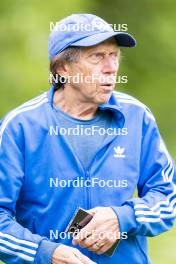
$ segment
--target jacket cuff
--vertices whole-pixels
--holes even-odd
[[[59,243],[55,243],[45,239],[43,240],[42,240],[39,246],[35,259],[34,264],[51,264],[52,262],[52,257],[55,250],[59,245],[62,245]]]
[[[137,224],[135,216],[135,212],[134,212],[133,208],[132,208],[128,205],[124,205],[120,207],[116,207],[112,206],[111,208],[113,209],[117,216],[119,223],[120,228],[120,232],[123,234],[124,233],[128,233],[133,234],[137,232]]]

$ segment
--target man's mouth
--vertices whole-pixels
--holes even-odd
[[[114,84],[112,83],[104,83],[99,85],[104,89],[102,90],[108,91],[112,91],[113,87],[114,89]]]

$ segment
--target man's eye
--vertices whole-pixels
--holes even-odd
[[[93,54],[91,55],[91,59],[97,61],[102,59],[104,57],[102,56],[104,55],[100,54],[96,53],[98,54]]]
[[[114,53],[112,54],[111,55],[111,56],[116,62],[118,58],[118,55],[115,53]]]

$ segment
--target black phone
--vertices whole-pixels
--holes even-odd
[[[88,213],[88,212],[83,209],[79,207],[75,212],[65,231],[67,233],[71,233],[72,235],[76,235],[82,228],[88,224],[93,217],[94,216]]]
[[[75,212],[66,229],[65,232],[71,234],[73,236],[78,234],[80,230],[90,222],[93,217],[93,215],[92,215],[85,210],[79,207]],[[113,244],[114,245],[103,254],[106,254],[108,256],[112,256],[119,243],[120,243],[120,239],[119,239]]]

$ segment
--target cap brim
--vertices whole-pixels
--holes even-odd
[[[69,46],[81,46],[86,47],[96,45],[112,37],[113,37],[116,39],[118,46],[123,47],[135,47],[136,45],[136,41],[129,33],[123,32],[116,32],[112,31],[114,32],[108,32],[95,34],[84,38],[73,43]]]

